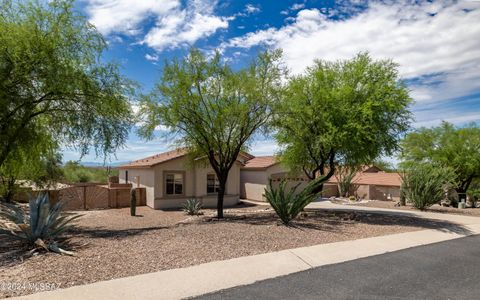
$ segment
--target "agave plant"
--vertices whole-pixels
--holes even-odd
[[[39,194],[36,198],[30,197],[29,206],[29,215],[21,207],[11,204],[1,204],[0,209],[0,216],[11,222],[10,226],[4,222],[0,225],[0,233],[7,234],[34,248],[33,252],[39,249],[56,252],[62,254],[73,255],[73,252],[62,249],[59,242],[60,235],[72,226],[71,222],[81,216],[80,215],[70,216],[62,213],[62,205],[59,201],[51,207],[47,193]]]
[[[271,181],[268,189],[265,190],[265,197],[277,214],[278,216],[285,225],[289,225],[292,220],[310,203],[316,199],[318,195],[314,191],[318,184],[321,184],[325,181],[324,178],[320,178],[309,183],[305,188],[305,189],[297,193],[297,191],[299,184],[287,190],[287,180],[282,180],[277,188],[274,188]]]
[[[187,200],[183,207],[184,212],[188,214],[189,215],[198,215],[200,212],[201,206],[202,208],[201,202],[194,198],[192,198]]]

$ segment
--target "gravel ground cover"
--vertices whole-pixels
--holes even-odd
[[[472,216],[476,216],[480,217],[480,208],[470,208],[460,209],[452,207],[444,207],[436,204],[426,209],[427,212],[444,213],[456,214]],[[349,205],[362,206],[381,208],[396,209],[407,210],[418,210],[407,203],[407,206],[396,206],[397,202],[393,201],[386,201],[372,200],[365,203],[351,204]]]
[[[291,228],[280,225],[272,210],[266,206],[242,206],[227,210],[225,220],[214,219],[214,210],[205,210],[202,216],[186,216],[182,211],[167,211],[153,210],[146,207],[137,208],[138,217],[130,217],[128,208],[81,212],[84,216],[78,220],[76,229],[68,233],[71,237],[71,248],[78,254],[74,257],[48,253],[22,258],[21,253],[13,251],[15,244],[6,238],[0,239],[0,297],[16,296],[36,292],[31,288],[5,289],[6,285],[28,283],[37,287],[41,284],[54,284],[60,288],[169,269],[185,267],[213,261],[258,254],[292,248],[431,228],[448,227],[453,229],[456,225],[437,221],[400,216],[386,216],[379,214],[318,211],[303,213]]]

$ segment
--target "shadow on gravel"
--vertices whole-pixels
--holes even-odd
[[[77,237],[96,238],[108,238],[119,239],[142,234],[152,231],[170,228],[172,228],[168,226],[157,226],[153,227],[138,228],[124,229],[117,229],[115,230],[111,229],[107,229],[100,227],[95,228],[77,227],[74,228],[69,231],[69,235]]]
[[[367,212],[332,210],[308,210],[300,214],[295,220],[291,222],[290,228],[304,230],[314,230],[342,232],[342,225],[361,223],[370,225],[389,226],[400,226],[439,230],[443,232],[450,232],[465,235],[473,234],[470,230],[462,225],[446,221],[422,218],[410,213],[389,214],[382,211],[376,212]],[[277,216],[273,212],[269,213],[263,213],[239,215],[231,215],[222,220],[211,218],[204,219],[202,223],[209,222],[224,222],[244,224],[264,226],[283,225]]]

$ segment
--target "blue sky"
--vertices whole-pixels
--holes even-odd
[[[148,92],[160,76],[163,62],[174,57],[183,57],[192,45],[208,54],[218,49],[233,66],[240,67],[250,61],[257,51],[267,48],[282,48],[286,65],[292,74],[299,74],[316,59],[334,60],[351,58],[360,51],[369,51],[374,58],[390,58],[399,64],[400,75],[407,82],[415,103],[412,107],[415,116],[414,127],[433,126],[445,120],[461,126],[467,123],[480,121],[480,1],[361,1],[323,1],[317,0],[295,1],[263,1],[163,0],[80,0],[76,5],[107,39],[110,48],[104,55],[105,60],[114,60],[120,64],[125,75],[141,84],[143,91]],[[125,148],[117,151],[117,157],[112,157],[111,162],[128,161],[171,149],[171,141],[159,139],[147,142],[138,138],[133,129]],[[251,145],[251,152],[256,155],[272,155],[278,149],[272,139],[258,139]],[[74,150],[63,149],[64,160],[76,160],[80,158]],[[81,160],[103,162],[103,158],[88,154]]]

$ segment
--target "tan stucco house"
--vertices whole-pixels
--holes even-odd
[[[180,207],[190,198],[195,198],[201,201],[204,207],[215,207],[217,198],[218,181],[214,171],[208,164],[195,164],[189,163],[186,149],[180,148],[171,151],[140,159],[119,167],[119,177],[120,183],[131,183],[135,186],[146,188],[146,205],[155,209],[176,208]],[[229,174],[224,201],[224,206],[231,206],[239,203],[240,193],[240,170],[246,161],[254,157],[246,153],[242,153],[232,167]]]
[[[195,198],[201,201],[204,207],[215,207],[217,200],[218,181],[214,172],[208,163],[202,164],[190,164],[186,149],[181,148],[140,159],[119,167],[119,177],[120,183],[131,183],[135,186],[146,188],[146,205],[154,209],[179,208],[190,198]],[[287,188],[297,186],[299,192],[308,183],[308,179],[303,175],[295,176],[288,172],[288,168],[281,164],[275,156],[254,156],[242,151],[229,173],[224,201],[224,206],[232,206],[238,203],[240,198],[258,201],[265,201],[264,194],[271,180],[274,187],[278,185],[281,180],[287,179]],[[394,200],[399,198],[401,179],[399,173],[387,173],[375,166],[368,166],[359,172],[353,180],[356,186],[355,195],[363,199]],[[338,183],[334,175],[324,186],[322,197],[338,196]]]

